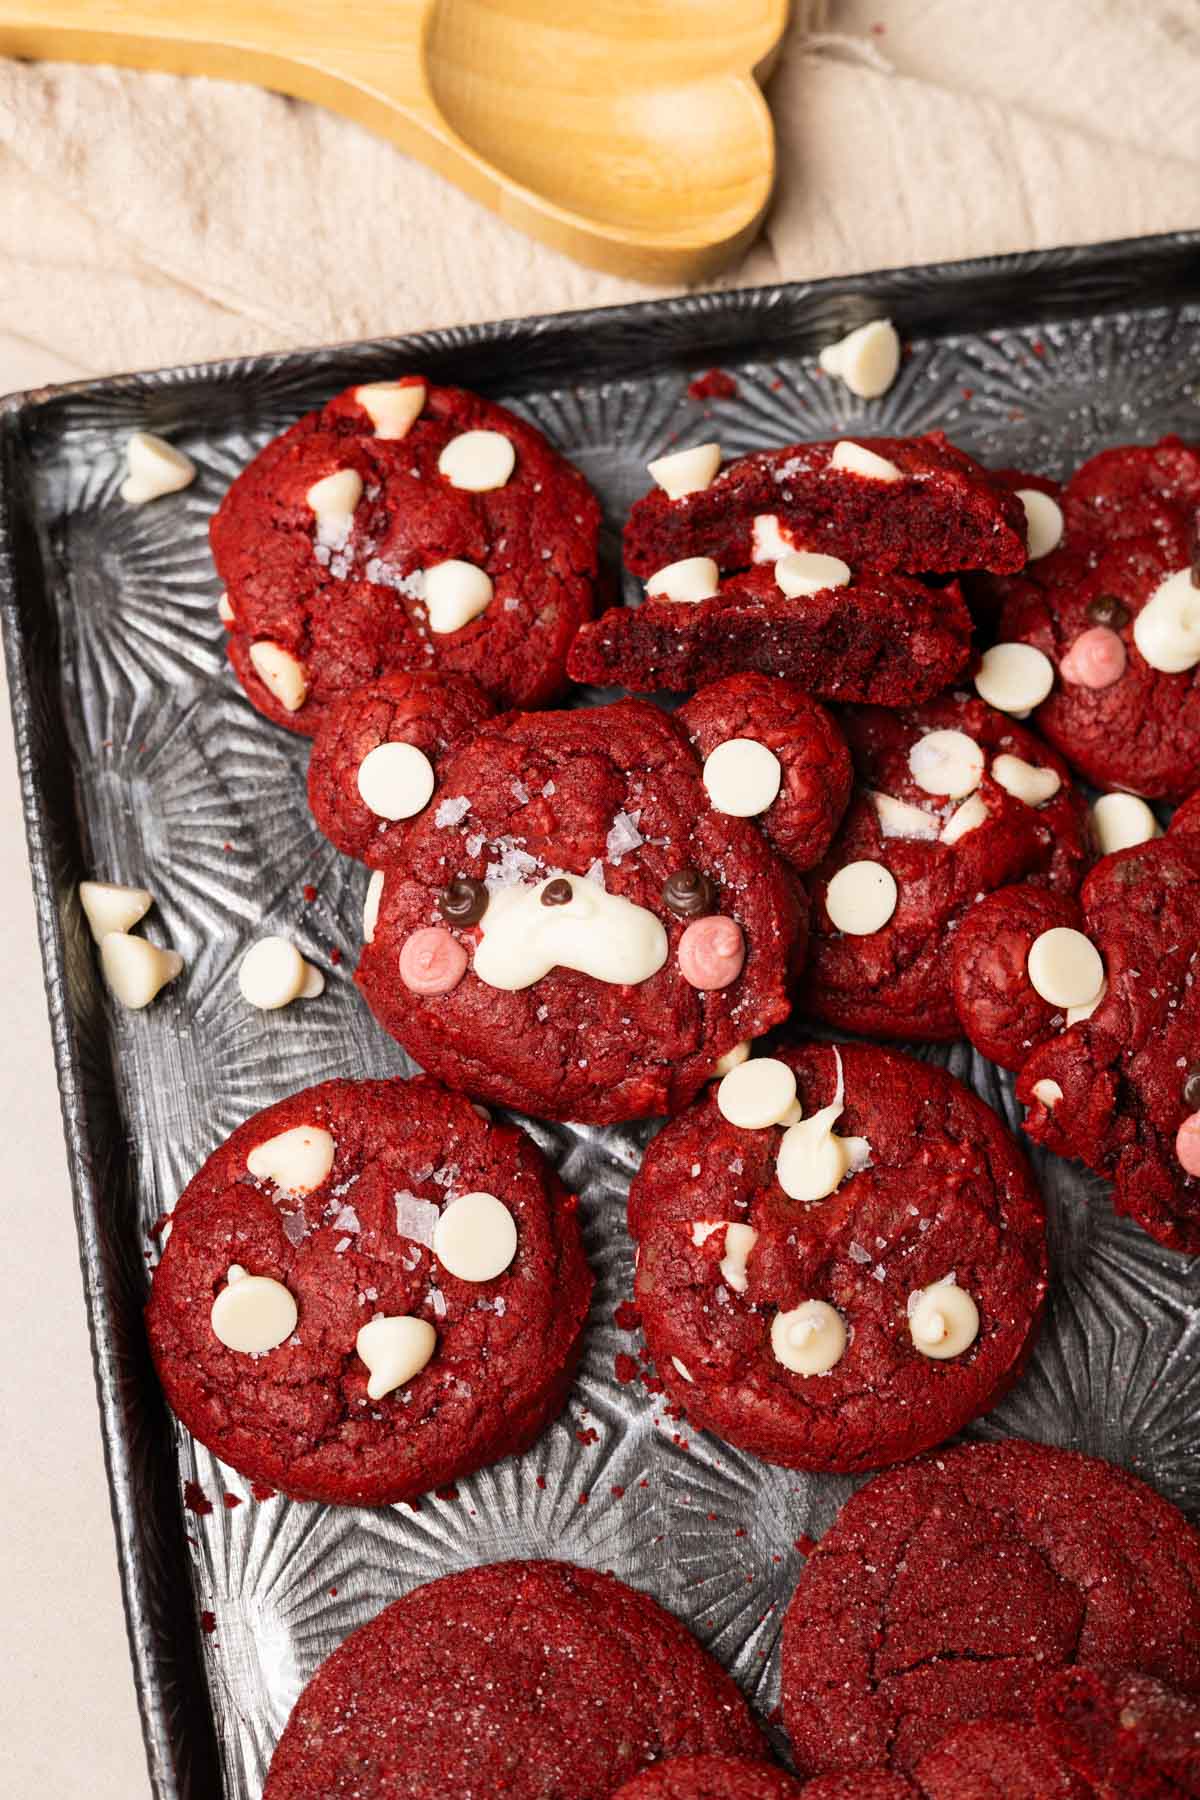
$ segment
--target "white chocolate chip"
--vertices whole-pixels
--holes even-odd
[[[1007,642],[994,646],[985,652],[974,680],[975,689],[984,701],[1001,711],[1017,717],[1024,717],[1045,699],[1053,687],[1054,669],[1049,659],[1035,647],[1019,642]]]
[[[495,891],[480,923],[481,937],[474,950],[474,974],[488,985],[506,991],[519,991],[534,984],[555,967],[570,968],[612,985],[634,985],[647,979],[663,966],[669,953],[669,941],[661,921],[647,909],[582,877],[557,875],[530,886],[515,884]],[[542,905],[541,894],[551,880],[567,880],[572,890],[571,901],[558,905]]]
[[[94,939],[99,944],[109,932],[127,933],[148,911],[153,904],[153,896],[144,888],[88,881],[79,883],[79,897]]]
[[[1108,986],[1106,977],[1098,993],[1092,1000],[1071,1006],[1066,1009],[1066,1021],[1068,1026],[1072,1026],[1091,1017],[1106,996]]]
[[[825,372],[841,379],[854,394],[862,398],[871,399],[881,396],[893,383],[899,368],[901,353],[900,339],[889,319],[878,319],[858,327],[836,342],[823,348],[817,359]]]
[[[940,841],[947,844],[953,844],[986,822],[989,815],[987,807],[981,796],[977,793],[971,795],[957,807],[940,832]]]
[[[385,440],[400,440],[405,438],[423,409],[427,398],[426,384],[417,382],[379,382],[362,385],[355,389],[354,399],[371,417],[376,437]]]
[[[373,943],[384,887],[385,875],[382,869],[373,872],[368,883],[363,910],[363,941],[368,944]]]
[[[214,1299],[211,1310],[211,1325],[216,1338],[229,1349],[246,1354],[261,1355],[283,1344],[295,1331],[298,1318],[297,1303],[288,1288],[274,1278],[249,1275],[236,1263],[229,1268],[226,1285]]]
[[[876,811],[882,836],[913,840],[934,840],[939,836],[940,820],[934,815],[913,804],[884,793],[871,790],[869,797]]]
[[[719,591],[719,572],[717,563],[709,557],[692,557],[671,563],[658,570],[645,586],[648,598],[680,603],[697,603],[716,596]]]
[[[756,564],[767,562],[777,563],[797,550],[792,534],[773,513],[754,516],[752,523],[752,542],[751,559]]]
[[[380,818],[393,821],[413,817],[426,806],[435,788],[435,773],[429,759],[417,746],[404,742],[386,742],[376,746],[362,759],[357,774],[358,792],[369,810]]]
[[[742,1129],[759,1130],[778,1124],[795,1103],[796,1081],[794,1073],[787,1064],[776,1058],[763,1057],[748,1061],[726,1074],[717,1091],[717,1106],[723,1117],[731,1124]]]
[[[358,1330],[355,1349],[369,1371],[367,1390],[369,1399],[378,1400],[410,1381],[428,1364],[437,1345],[436,1330],[426,1321],[410,1315],[388,1317],[378,1315]]]
[[[789,597],[802,597],[847,585],[852,577],[849,566],[839,558],[818,553],[791,551],[782,556],[775,564],[775,579],[782,592]]]
[[[655,482],[674,500],[705,489],[710,485],[721,464],[722,454],[720,446],[714,442],[675,452],[651,461],[648,465],[648,471]]]
[[[433,1252],[448,1273],[462,1280],[477,1283],[493,1280],[508,1268],[516,1254],[518,1238],[515,1221],[509,1207],[489,1192],[472,1192],[453,1199],[438,1219],[433,1238]]]
[[[315,998],[324,990],[324,979],[320,972],[308,964],[297,948],[280,936],[268,936],[252,945],[243,958],[238,971],[238,984],[243,998],[251,1005],[261,1010],[277,1010],[300,997]]]
[[[694,1247],[702,1247],[706,1240],[718,1231],[726,1228],[725,1221],[697,1221],[692,1223],[692,1243]]]
[[[985,763],[984,754],[977,742],[964,732],[954,729],[941,729],[928,731],[912,745],[908,758],[909,770],[915,782],[929,794],[958,799],[973,793],[982,779]]]
[[[352,529],[354,511],[362,497],[363,481],[357,471],[348,468],[336,471],[314,483],[306,493],[306,501],[316,516],[317,542],[331,548],[343,548]]]
[[[723,1280],[734,1292],[745,1293],[748,1286],[747,1261],[758,1240],[757,1229],[743,1223],[734,1222],[725,1226],[724,1253],[718,1268]]]
[[[302,664],[280,645],[267,639],[251,644],[249,657],[254,670],[276,700],[289,712],[295,712],[302,707],[307,697],[308,687],[307,674]]]
[[[714,1076],[720,1078],[747,1061],[751,1053],[751,1040],[747,1039],[736,1044],[717,1061],[714,1067]]]
[[[511,440],[503,434],[492,430],[474,429],[458,435],[447,442],[439,457],[438,470],[454,488],[471,492],[491,491],[504,487],[512,475],[516,460],[515,448]]]
[[[322,1128],[306,1125],[294,1127],[256,1145],[247,1155],[246,1168],[255,1179],[272,1182],[281,1194],[300,1196],[315,1190],[326,1180],[333,1166],[336,1144],[330,1133]]]
[[[1063,1091],[1058,1082],[1052,1079],[1046,1078],[1035,1083],[1032,1090],[1036,1099],[1050,1110],[1063,1098]]]
[[[130,504],[140,504],[187,487],[195,478],[196,466],[188,456],[157,435],[136,431],[127,439],[126,452],[128,473],[120,489],[121,498]]]
[[[183,959],[176,951],[163,949],[145,939],[114,931],[106,934],[99,945],[103,973],[111,991],[122,1004],[131,1009],[141,1009],[152,1001],[164,985],[174,980],[183,969]]]
[[[832,469],[853,474],[863,478],[885,483],[897,482],[903,479],[902,472],[894,463],[861,445],[849,440],[842,440],[836,444],[828,466]]]
[[[844,1355],[847,1339],[844,1322],[835,1308],[820,1300],[807,1300],[789,1311],[777,1313],[771,1326],[771,1344],[776,1360],[792,1372],[805,1376],[822,1374],[833,1368]]]
[[[678,1358],[672,1355],[671,1359],[672,1365],[680,1376],[689,1383],[693,1383],[694,1379],[684,1363]]]
[[[1029,980],[1036,992],[1050,1005],[1061,1008],[1088,1006],[1098,999],[1105,980],[1103,961],[1094,944],[1081,931],[1059,925],[1042,933],[1032,942],[1027,959]]]
[[[933,1284],[910,1295],[908,1315],[910,1333],[914,1347],[925,1357],[941,1360],[961,1355],[976,1340],[980,1323],[978,1309],[972,1297],[955,1283],[947,1281]]]
[[[1033,765],[1015,755],[1004,753],[994,759],[991,772],[996,782],[1013,796],[1031,807],[1038,807],[1056,795],[1061,787],[1061,777],[1051,768]]]
[[[439,636],[459,630],[486,609],[493,596],[493,583],[487,573],[473,564],[459,559],[448,559],[425,571],[424,598],[430,629]]]
[[[722,814],[737,817],[758,816],[769,808],[779,793],[782,777],[782,767],[778,758],[770,749],[756,740],[748,738],[734,738],[717,745],[706,759],[703,768],[703,780],[714,808]]]
[[[1062,539],[1064,528],[1063,514],[1057,502],[1050,496],[1036,489],[1021,489],[1016,491],[1016,496],[1022,503],[1026,518],[1026,536],[1028,561],[1038,560],[1056,549]]]
[[[842,1105],[839,1101],[788,1127],[781,1142],[776,1161],[776,1176],[788,1198],[810,1203],[824,1199],[834,1192],[850,1169],[850,1155],[846,1141],[833,1133],[832,1126],[841,1115]]]
[[[1189,567],[1170,575],[1161,582],[1134,620],[1133,637],[1137,648],[1146,662],[1155,670],[1172,673],[1183,672],[1200,663],[1200,589],[1193,584]]]
[[[897,907],[898,891],[894,877],[884,865],[874,860],[859,860],[846,865],[833,876],[827,886],[825,904],[829,919],[838,930],[853,936],[871,935],[887,924]]]
[[[1128,793],[1112,793],[1101,796],[1091,808],[1091,820],[1097,845],[1103,856],[1147,842],[1161,835],[1161,827],[1151,809],[1144,800]]]
[[[227,591],[223,591],[219,597],[217,604],[218,617],[225,625],[230,626],[235,623],[236,614]]]

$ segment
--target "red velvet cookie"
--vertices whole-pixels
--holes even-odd
[[[857,1772],[845,1775],[823,1776],[805,1784],[801,1790],[802,1800],[913,1800],[918,1791],[904,1777],[875,1771],[867,1773]]]
[[[799,1783],[783,1770],[769,1764],[723,1755],[679,1757],[654,1764],[621,1786],[613,1796],[613,1800],[800,1800],[803,1791]]]
[[[1018,1071],[1033,1051],[1066,1025],[1066,1010],[1043,997],[1030,980],[1028,960],[1033,943],[1046,932],[1058,928],[1079,929],[1081,917],[1077,898],[1048,889],[1022,884],[997,890],[970,907],[954,932],[949,965],[954,1001],[963,1032],[984,1056],[1008,1070]]]
[[[502,1794],[515,1800],[603,1800],[640,1769],[661,1758],[690,1753],[729,1753],[750,1758],[765,1755],[765,1744],[735,1684],[680,1623],[649,1597],[611,1577],[563,1563],[534,1561],[487,1564],[420,1586],[350,1636],[322,1665],[300,1696],[274,1754],[263,1800],[436,1800]]]
[[[629,700],[606,707],[496,718],[456,748],[442,769],[436,796],[405,832],[374,894],[356,981],[382,1024],[431,1073],[478,1096],[551,1118],[601,1122],[679,1110],[737,1043],[760,1033],[787,1016],[789,971],[805,945],[803,896],[752,820],[717,808],[707,782],[725,807],[767,808],[792,749],[777,756],[759,743],[737,752],[716,777],[711,755],[703,769],[680,724],[647,703]]]
[[[820,1773],[879,1767],[910,1774],[958,1726],[992,1718],[1032,1724],[1037,1694],[1058,1669],[1074,1665],[1123,1668],[1153,1677],[1186,1695],[1200,1694],[1200,1538],[1179,1512],[1122,1469],[1077,1454],[1017,1439],[948,1448],[875,1478],[851,1498],[804,1566],[784,1624],[782,1709],[801,1771]]]
[[[1171,1800],[1200,1795],[1200,1699],[1183,1697],[1145,1676],[1073,1668],[1052,1681],[1039,1699],[1037,1711],[1040,1726],[1051,1746],[1079,1778],[1082,1791],[1105,1800]]]
[[[576,1203],[524,1133],[482,1118],[470,1103],[423,1077],[408,1081],[331,1081],[294,1095],[248,1120],[209,1158],[179,1198],[145,1317],[151,1348],[169,1403],[195,1437],[242,1474],[299,1498],[372,1506],[410,1499],[530,1445],[565,1403],[593,1287],[576,1219]]]
[[[1083,465],[1058,496],[1066,528],[1060,544],[1002,587],[1005,597],[998,635],[1002,641],[1030,644],[1048,658],[1054,672],[1054,687],[1035,713],[1037,726],[1077,770],[1098,786],[1121,788],[1152,798],[1178,799],[1195,787],[1200,771],[1200,590],[1192,573],[1197,564],[1196,520],[1200,503],[1200,451],[1168,437],[1155,446],[1130,446],[1103,452]]]
[[[811,1045],[743,1063],[652,1140],[631,1188],[628,1223],[639,1244],[635,1297],[657,1372],[690,1419],[749,1452],[790,1467],[855,1472],[905,1458],[947,1438],[996,1401],[1018,1375],[1033,1340],[1048,1285],[1043,1206],[1025,1159],[993,1111],[946,1071],[874,1045]],[[789,1126],[798,1099],[804,1122]]]
[[[1086,810],[1059,757],[1011,719],[978,700],[949,695],[900,715],[877,708],[850,709],[840,716],[855,764],[858,789],[827,857],[808,879],[814,937],[803,991],[806,1010],[836,1027],[881,1037],[948,1040],[961,1034],[951,986],[949,943],[971,906],[992,890],[1026,878],[1068,895],[1076,890],[1089,855]]]
[[[915,1777],[923,1800],[1093,1800],[1093,1789],[1065,1767],[1041,1732],[1031,1726],[985,1719],[954,1730],[920,1762]]]
[[[211,548],[225,590],[230,659],[253,704],[277,723],[311,735],[329,706],[364,683],[400,670],[439,668],[473,676],[502,705],[542,706],[562,690],[569,641],[593,607],[600,512],[588,485],[533,426],[477,395],[407,377],[399,383],[368,384],[347,390],[268,445],[236,480],[211,522]]]
[[[1187,834],[1194,835],[1200,834],[1200,790],[1196,790],[1176,808],[1171,819],[1169,829],[1171,833],[1183,835]]]

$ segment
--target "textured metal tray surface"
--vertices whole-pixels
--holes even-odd
[[[458,1496],[373,1512],[257,1498],[168,1418],[149,1365],[139,1317],[156,1242],[149,1229],[218,1140],[253,1109],[321,1078],[407,1073],[406,1059],[375,1025],[351,985],[366,877],[319,838],[304,806],[305,745],[254,715],[226,668],[205,526],[228,481],[277,430],[348,382],[416,368],[489,391],[541,426],[594,483],[606,507],[608,553],[649,458],[672,438],[719,437],[727,454],[802,437],[940,428],[987,461],[1061,472],[1104,444],[1200,431],[1200,238],[1187,236],[657,304],[125,378],[16,398],[4,408],[0,575],[16,730],[130,1635],[155,1794],[175,1800],[252,1800],[299,1687],[346,1633],[413,1585],[460,1566],[510,1555],[551,1554],[614,1570],[679,1612],[768,1715],[778,1700],[778,1629],[808,1541],[820,1536],[855,1483],[776,1470],[687,1428],[643,1384],[618,1381],[613,1359],[637,1345],[612,1319],[631,1286],[632,1248],[623,1226],[624,1192],[653,1124],[607,1130],[528,1124],[582,1198],[586,1240],[599,1282],[583,1366],[568,1410],[529,1454],[459,1483]],[[1195,1515],[1200,1506],[1200,1270],[1113,1218],[1103,1184],[1038,1153],[1056,1275],[1046,1327],[1027,1376],[978,1433],[1023,1433],[1128,1464]],[[186,973],[146,1013],[126,1014],[105,996],[73,889],[83,875],[146,883],[159,899],[146,930],[184,953]],[[814,372],[815,347],[886,307],[913,346],[891,393],[868,406]],[[245,945],[268,929],[290,936],[329,976],[322,999],[275,1015],[250,1012],[232,977]],[[120,503],[124,435],[137,427],[163,431],[195,457],[200,477],[187,492],[138,509]],[[1010,1080],[959,1046],[936,1054],[1018,1126]],[[736,396],[702,405],[687,396],[688,375],[716,362],[736,376]],[[203,1489],[212,1511],[184,1510],[184,1483]]]

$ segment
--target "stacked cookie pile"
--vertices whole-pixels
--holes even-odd
[[[563,1404],[581,1347],[591,1289],[574,1202],[524,1134],[479,1103],[591,1126],[666,1114],[629,1192],[638,1306],[659,1377],[696,1426],[786,1467],[860,1472],[903,1463],[858,1495],[806,1566],[788,1618],[784,1710],[798,1764],[820,1796],[1177,1794],[1200,1791],[1200,1546],[1173,1510],[1115,1469],[1015,1441],[926,1456],[1020,1379],[1048,1291],[1044,1206],[1021,1147],[987,1106],[946,1072],[891,1045],[963,1038],[1017,1076],[1031,1138],[1112,1178],[1115,1204],[1171,1249],[1200,1250],[1200,794],[1163,830],[1145,800],[1178,802],[1200,783],[1200,455],[1177,442],[1103,453],[1061,487],[1033,474],[987,471],[939,435],[799,444],[725,460],[714,444],[664,454],[624,527],[624,561],[645,597],[596,615],[600,510],[585,482],[534,428],[493,403],[413,377],[349,389],[271,444],[236,481],[211,526],[232,664],[255,707],[311,740],[309,806],[330,841],[371,869],[356,982],[379,1021],[428,1073],[405,1083],[336,1082],[293,1096],[241,1126],[184,1191],[154,1284],[148,1330],[168,1397],[188,1428],[232,1465],[295,1496],[354,1505],[405,1500],[530,1444]],[[278,1749],[269,1796],[491,1794],[674,1800],[791,1795],[727,1678],[644,1596],[559,1564],[477,1570],[418,1591],[352,1638],[306,1689]],[[683,695],[676,711],[635,697],[546,711],[573,682]],[[806,1021],[860,1041],[804,1041]],[[1110,790],[1090,811],[1081,781]]]

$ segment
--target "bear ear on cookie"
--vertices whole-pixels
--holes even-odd
[[[493,702],[470,676],[427,670],[398,672],[378,678],[342,697],[328,709],[313,740],[308,777],[308,803],[319,828],[336,848],[378,870],[399,855],[407,825],[437,799],[441,772],[448,757],[496,710]]]

